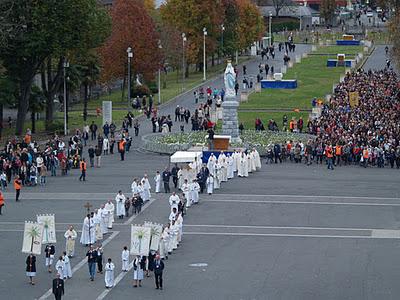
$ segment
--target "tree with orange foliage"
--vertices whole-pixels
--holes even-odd
[[[252,45],[252,43],[261,39],[265,30],[264,23],[260,12],[257,6],[250,0],[235,0],[238,8],[239,16],[237,26],[236,28],[238,37],[237,44],[238,49],[244,49]]]
[[[204,0],[200,1],[196,0],[170,0],[160,7],[162,19],[168,24],[174,27],[180,32],[186,34],[187,38],[187,59],[188,63],[202,63],[203,35],[203,28],[205,27],[208,33],[206,45],[207,49],[207,53],[215,53],[218,45],[218,39],[222,33],[220,27],[224,20],[224,8],[221,0]]]
[[[132,64],[133,73],[144,75],[143,76],[146,81],[153,80],[156,72],[158,70],[161,60],[161,53],[158,45],[159,37],[156,31],[154,22],[144,5],[143,0],[115,0],[111,9],[112,25],[112,30],[111,35],[104,45],[100,48],[101,64],[102,66],[101,79],[104,82],[121,78],[125,78],[127,67],[127,48],[131,46],[134,54]]]

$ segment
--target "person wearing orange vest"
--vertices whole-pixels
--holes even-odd
[[[368,164],[369,154],[368,148],[366,147],[362,150],[362,154],[363,164],[364,168],[366,168]]]
[[[18,175],[15,178],[14,183],[14,187],[16,191],[16,199],[17,203],[19,201],[20,193],[22,185],[22,181],[20,179]]]
[[[334,170],[333,163],[333,150],[332,145],[330,145],[325,148],[325,154],[327,158],[328,166],[327,168],[333,170]]]
[[[122,138],[119,143],[118,146],[118,151],[120,152],[121,160],[122,161],[124,161],[125,148],[126,142],[124,138]]]
[[[4,201],[4,197],[1,191],[0,193],[0,215],[2,215],[2,207],[3,207],[5,203]]]
[[[342,146],[338,144],[337,144],[335,148],[335,166],[340,165],[341,161],[342,153]]]
[[[86,174],[87,166],[84,158],[82,158],[82,160],[80,162],[80,166],[81,174],[79,178],[79,181],[86,181]]]

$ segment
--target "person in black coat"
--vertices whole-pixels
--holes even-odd
[[[60,278],[60,274],[57,273],[56,277],[57,278],[53,279],[52,292],[54,295],[56,300],[61,300],[61,298],[64,294],[64,280]]]
[[[32,278],[36,276],[36,257],[32,254],[31,254],[27,257],[26,262],[26,277],[27,275],[30,279],[30,284],[33,285],[35,284]]]
[[[154,264],[154,269],[155,279],[156,289],[163,289],[163,281],[162,277],[164,268],[164,264],[162,260],[160,259],[160,255],[156,255],[156,258]]]
[[[169,193],[170,191],[169,183],[171,175],[172,175],[168,168],[166,168],[164,172],[162,174],[162,180],[164,184],[164,191],[165,193]]]

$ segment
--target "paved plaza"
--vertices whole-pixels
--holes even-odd
[[[117,221],[112,232],[105,237],[105,257],[112,257],[116,264],[118,285],[111,290],[105,290],[103,275],[98,275],[94,282],[89,282],[86,262],[84,258],[85,248],[77,244],[77,256],[71,260],[74,272],[72,280],[66,282],[66,299],[201,299],[397,299],[400,291],[395,278],[400,270],[395,263],[399,250],[400,226],[400,194],[398,170],[343,167],[328,172],[324,166],[287,164],[263,165],[262,170],[245,179],[232,179],[213,195],[201,195],[200,205],[191,207],[185,220],[183,242],[166,263],[165,290],[161,292],[154,289],[153,278],[145,279],[143,288],[132,289],[132,272],[120,273],[120,253],[123,246],[129,244],[130,224],[139,224],[145,221],[166,222],[169,209],[167,194],[157,194],[138,217]],[[79,184],[76,171],[64,178],[51,178],[47,187],[22,190],[22,203],[13,202],[13,194],[6,194],[7,206],[0,222],[0,237],[3,242],[0,251],[3,273],[0,284],[0,293],[12,299],[46,299],[53,275],[47,273],[44,266],[44,255],[38,258],[37,285],[29,286],[24,273],[25,254],[20,253],[22,241],[23,221],[35,219],[36,213],[56,213],[57,253],[64,248],[63,234],[68,224],[74,224],[79,232],[85,211],[84,205],[88,200],[95,208],[113,196],[119,188],[128,194],[132,178],[165,167],[169,157],[133,151],[125,163],[118,162],[116,155],[107,157],[102,168],[89,171],[88,182]]]
[[[86,248],[76,243],[76,256],[71,260],[74,277],[66,282],[64,299],[281,299],[399,299],[400,287],[396,280],[400,270],[396,263],[400,245],[400,201],[399,170],[340,166],[333,171],[327,170],[325,165],[281,164],[266,165],[263,161],[262,169],[244,179],[233,178],[212,196],[201,194],[200,203],[190,208],[184,222],[184,235],[181,245],[166,262],[164,291],[155,290],[153,277],[144,280],[143,288],[132,288],[132,272],[121,273],[121,249],[130,243],[130,224],[141,224],[145,221],[166,223],[169,212],[168,195],[163,193],[154,196],[138,216],[115,221],[112,232],[104,237],[104,258],[111,257],[116,265],[116,286],[111,290],[104,287],[104,275],[97,274],[94,282],[90,282],[85,258]],[[148,173],[154,189],[153,179],[156,170],[162,171],[169,163],[169,157],[140,151],[140,136],[134,139],[134,147],[124,162],[120,162],[118,155],[104,156],[101,168],[89,169],[86,183],[79,182],[77,169],[65,177],[48,177],[48,186],[22,189],[21,203],[15,203],[13,189],[5,193],[6,205],[0,220],[2,275],[0,279],[0,294],[10,299],[53,299],[50,289],[54,274],[47,273],[44,264],[44,254],[38,256],[36,286],[29,285],[25,273],[25,254],[21,253],[23,221],[36,219],[36,214],[55,213],[57,234],[56,256],[64,250],[65,242],[63,235],[69,223],[74,225],[79,237],[86,210],[83,206],[88,202],[95,208],[113,198],[119,189],[129,196],[132,179]],[[162,108],[161,114],[172,114],[177,103],[193,110],[195,105],[190,91]],[[379,46],[364,67],[377,68],[384,61],[383,48]],[[247,63],[250,74],[256,72],[259,60]],[[140,135],[151,132],[150,122],[143,122]],[[220,86],[223,82],[218,78],[204,85]],[[308,51],[310,46],[298,46],[299,52]],[[277,54],[276,67],[281,63],[281,54]]]

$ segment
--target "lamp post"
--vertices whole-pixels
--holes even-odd
[[[224,56],[224,33],[225,29],[224,24],[221,24],[221,53],[223,58]]]
[[[272,44],[272,12],[270,12],[269,15],[269,46],[273,45]]]
[[[63,77],[64,89],[64,134],[65,136],[68,134],[67,115],[67,81],[66,70],[69,66],[69,62],[65,59],[64,58],[63,69]]]
[[[128,88],[127,97],[127,101],[128,111],[130,107],[131,93],[131,60],[133,57],[132,47],[128,47],[126,51],[127,51],[128,65]]]
[[[203,31],[203,81],[206,81],[206,42],[207,30],[204,26]]]
[[[182,91],[184,91],[185,87],[185,44],[187,40],[185,33],[182,33]]]
[[[162,104],[161,103],[161,65],[160,63],[158,70],[158,105]],[[161,52],[162,47],[161,40],[159,40],[158,43],[158,47],[160,50]]]

